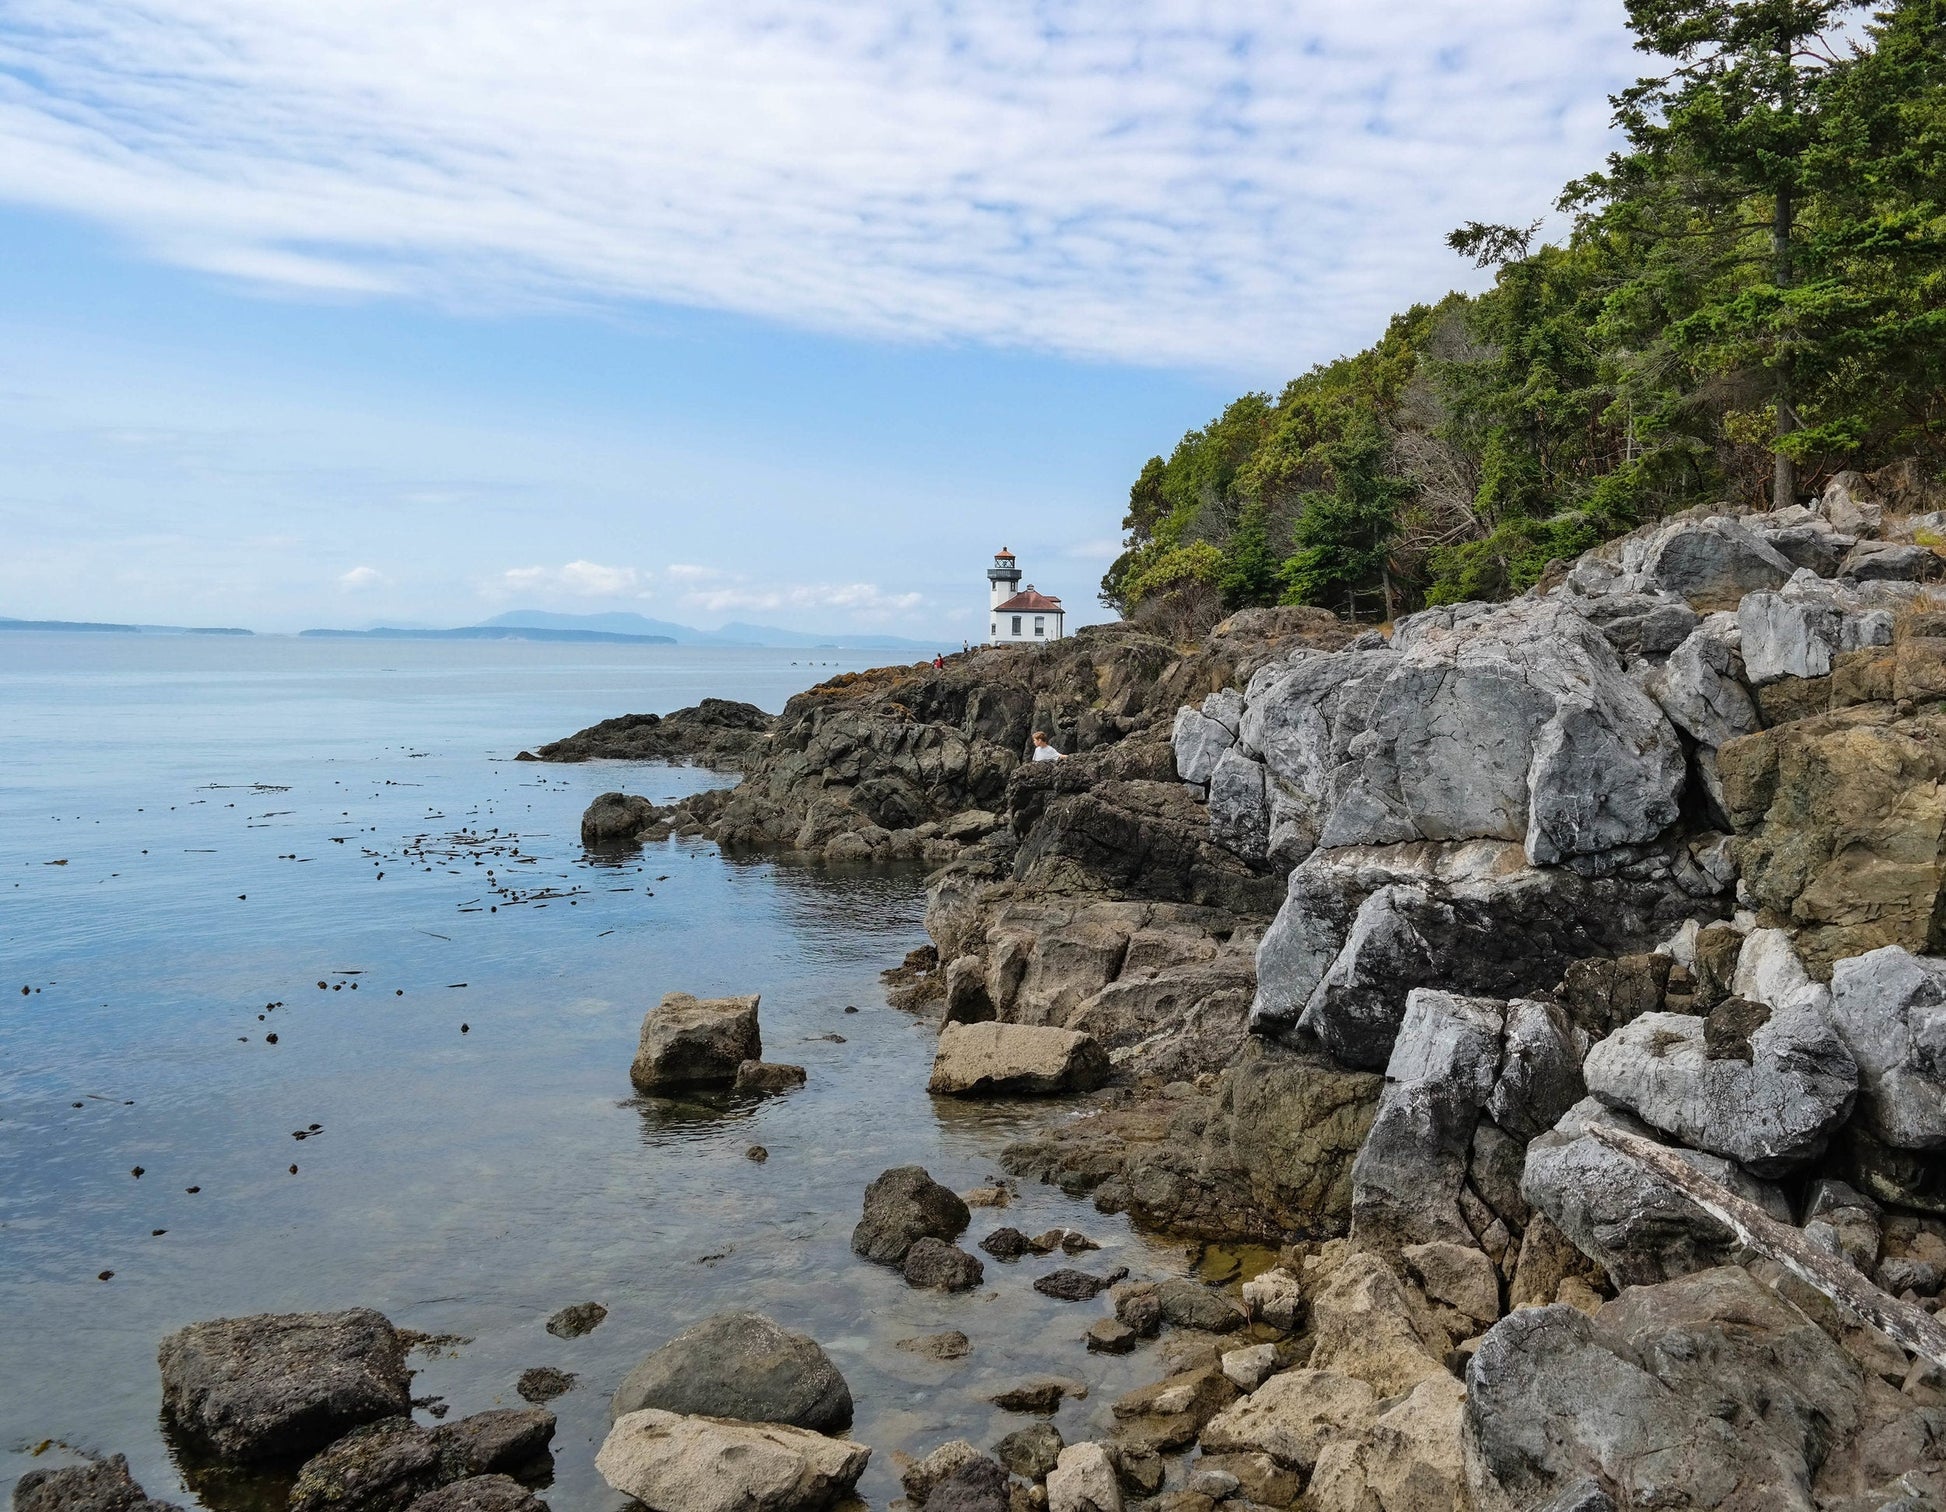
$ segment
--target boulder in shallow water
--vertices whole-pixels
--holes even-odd
[[[611,1488],[643,1504],[651,1512],[821,1512],[849,1495],[870,1459],[870,1448],[791,1426],[676,1414],[648,1409],[626,1414],[615,1422],[596,1457],[596,1467]]]
[[[933,1180],[922,1166],[912,1165],[887,1170],[869,1184],[864,1195],[863,1215],[853,1231],[851,1246],[855,1254],[882,1264],[902,1265],[913,1244],[925,1236],[945,1241],[954,1240],[970,1224],[970,1210],[955,1191]]]
[[[970,1290],[982,1283],[984,1272],[983,1263],[976,1257],[953,1245],[926,1235],[915,1242],[908,1251],[903,1266],[903,1275],[908,1284],[925,1289],[953,1292]]]
[[[793,1090],[806,1084],[807,1074],[804,1067],[785,1063],[769,1063],[758,1060],[745,1060],[736,1069],[734,1086],[739,1091],[762,1093],[775,1093]]]
[[[555,1413],[542,1407],[519,1409],[491,1409],[433,1428],[432,1435],[448,1474],[456,1478],[483,1476],[532,1468],[547,1455],[556,1424]]]
[[[958,1096],[997,1095],[1039,1095],[1092,1090],[1107,1080],[1110,1068],[1106,1052],[1093,1037],[1072,1029],[986,1022],[946,1025],[941,1032],[928,1088],[931,1093]]]
[[[642,1360],[619,1387],[611,1403],[611,1422],[649,1407],[672,1413],[784,1424],[826,1433],[850,1425],[854,1406],[847,1382],[822,1348],[807,1335],[787,1330],[763,1315],[747,1312],[723,1312],[688,1328]]]
[[[403,1512],[410,1504],[448,1479],[439,1445],[430,1432],[405,1416],[360,1426],[305,1462],[289,1492],[289,1512]]]
[[[611,792],[598,796],[585,810],[581,820],[581,835],[584,845],[593,848],[615,847],[631,844],[672,812],[658,807],[643,796]]]
[[[117,1454],[107,1459],[53,1469],[28,1471],[15,1484],[12,1501],[13,1512],[182,1512],[175,1504],[151,1500],[130,1475],[125,1456]]]
[[[188,1326],[164,1338],[158,1352],[165,1418],[181,1434],[223,1460],[250,1462],[300,1459],[363,1423],[410,1413],[410,1372],[405,1364],[406,1342],[382,1315],[367,1308],[334,1313],[272,1314],[209,1321]]]
[[[410,1505],[408,1512],[548,1512],[547,1504],[525,1485],[503,1474],[487,1474],[466,1478],[422,1495]]]
[[[638,1050],[629,1075],[637,1090],[656,1094],[693,1085],[732,1085],[744,1061],[762,1061],[762,1043],[758,1020],[759,995],[701,1000],[688,993],[670,993],[643,1020]]]

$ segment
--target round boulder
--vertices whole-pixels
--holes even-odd
[[[864,1195],[863,1215],[852,1236],[851,1246],[855,1254],[882,1264],[902,1265],[914,1242],[928,1237],[951,1242],[970,1224],[970,1211],[957,1193],[933,1180],[923,1167],[913,1165],[887,1170],[869,1184]]]
[[[829,1434],[850,1426],[854,1406],[848,1384],[825,1352],[810,1336],[790,1331],[760,1314],[727,1311],[688,1328],[642,1360],[617,1389],[611,1404],[611,1422],[643,1409],[760,1423],[779,1423]]]

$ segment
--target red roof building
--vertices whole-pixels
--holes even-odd
[[[989,642],[993,644],[1041,644],[1064,637],[1064,609],[1060,598],[1042,594],[1030,584],[1021,589],[1021,573],[1014,555],[1004,547],[996,554],[989,572]]]

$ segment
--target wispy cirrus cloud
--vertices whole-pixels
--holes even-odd
[[[1562,180],[1593,165],[1605,138],[1605,92],[1633,72],[1617,0],[1379,0],[1353,7],[1312,0],[1077,0],[1053,10],[1029,0],[826,0],[673,0],[648,7],[604,0],[403,6],[382,0],[12,0],[0,14],[0,196],[99,218],[171,262],[302,294],[407,296],[463,306],[642,299],[728,311],[865,337],[983,342],[1134,362],[1280,371],[1370,340],[1389,311],[1469,275],[1439,240],[1461,218],[1524,218],[1547,206]]]

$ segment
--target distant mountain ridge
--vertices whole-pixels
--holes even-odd
[[[943,649],[931,642],[883,634],[818,634],[734,621],[713,632],[624,611],[579,615],[516,609],[484,622],[486,626],[588,631],[637,636],[665,636],[682,645],[713,646],[753,646],[777,648],[808,648],[926,650]]]

